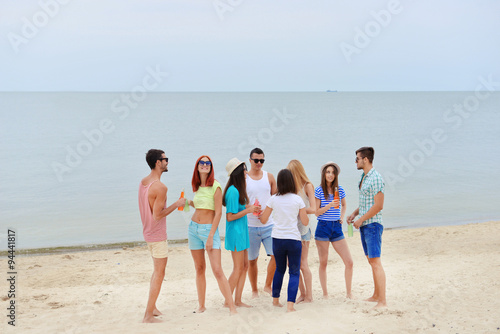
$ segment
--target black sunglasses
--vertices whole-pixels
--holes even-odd
[[[256,164],[260,162],[262,164],[264,164],[265,160],[265,159],[250,159],[254,161],[255,164],[256,162]]]
[[[164,158],[157,159],[161,161],[162,160],[166,160],[164,161],[168,162],[168,157]]]

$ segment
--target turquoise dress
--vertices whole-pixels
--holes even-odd
[[[232,221],[226,221],[225,249],[231,251],[240,251],[250,248],[247,217],[245,214],[243,217]],[[236,214],[244,210],[246,206],[239,204],[239,192],[234,185],[228,188],[225,196],[226,212]]]

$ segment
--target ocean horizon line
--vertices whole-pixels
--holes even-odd
[[[334,90],[327,89],[323,90],[303,90],[263,91],[192,91],[151,91],[147,94],[176,93],[443,93],[466,92],[474,92],[474,89],[469,90],[368,90],[364,91],[360,90]],[[107,91],[103,90],[96,91],[92,90],[75,90],[77,91],[69,90],[68,91],[62,90],[54,90],[42,91],[34,90],[32,91],[0,91],[0,93],[93,93],[91,94],[100,93],[124,93],[131,92],[128,90],[118,90],[120,91],[111,90]]]

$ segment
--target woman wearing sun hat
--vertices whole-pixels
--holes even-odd
[[[342,223],[344,219],[346,211],[346,205],[345,192],[342,186],[339,185],[338,176],[340,172],[340,167],[335,163],[331,161],[324,164],[321,168],[321,185],[315,189],[316,213],[318,221],[315,233],[315,239],[319,257],[320,264],[319,269],[319,276],[324,298],[328,298],[327,285],[327,276],[326,269],[328,261],[329,244],[330,242],[343,261],[345,266],[346,298],[352,298],[351,290],[353,270],[353,261],[346,241],[342,229]],[[335,187],[339,193],[339,199],[334,200]]]
[[[260,211],[260,206],[250,205],[246,189],[246,183],[245,179],[246,171],[246,165],[237,158],[233,158],[227,163],[226,168],[229,178],[223,194],[223,204],[226,208],[226,225],[225,248],[231,252],[233,261],[233,271],[228,280],[232,293],[235,289],[235,305],[249,307],[249,305],[243,303],[241,298],[248,268],[248,257],[249,239],[247,218],[247,214]]]

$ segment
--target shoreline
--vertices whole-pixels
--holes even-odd
[[[346,238],[354,264],[352,287],[353,299],[345,298],[344,263],[329,246],[330,259],[327,268],[329,299],[324,299],[318,273],[320,264],[316,243],[310,243],[308,260],[312,276],[312,288],[313,302],[296,304],[294,315],[272,306],[272,298],[262,290],[267,272],[259,269],[259,297],[252,299],[252,289],[246,278],[242,298],[251,308],[238,308],[238,315],[230,316],[214,275],[210,272],[207,260],[206,287],[206,311],[202,314],[192,312],[199,306],[196,285],[196,272],[191,252],[185,243],[176,244],[169,249],[168,263],[157,306],[164,314],[158,318],[162,323],[151,325],[142,323],[154,264],[146,247],[50,254],[21,256],[13,265],[15,273],[8,276],[11,290],[15,292],[15,296],[6,289],[0,295],[0,302],[4,308],[4,321],[0,325],[0,332],[15,332],[7,322],[14,318],[16,327],[24,333],[148,333],[155,331],[183,333],[198,333],[205,329],[219,333],[324,333],[326,327],[330,332],[349,333],[404,333],[408,334],[429,333],[497,333],[500,329],[500,267],[499,263],[500,247],[497,236],[500,231],[500,221],[464,225],[388,230],[383,237],[383,261],[387,279],[387,309],[373,310],[374,304],[364,300],[373,294],[373,274],[367,260],[359,237]],[[221,254],[221,266],[226,276],[233,270],[232,254],[224,250]],[[262,246],[258,260],[260,268],[264,269],[269,261]],[[280,301],[286,301],[288,275],[285,275]],[[0,264],[4,268],[9,267],[8,258],[2,258]]]
[[[15,249],[15,256],[45,255],[68,253],[105,250],[126,249],[146,246],[146,241],[128,241],[126,242],[120,242],[97,244],[90,244],[67,246],[39,247],[41,248],[29,248]],[[437,228],[449,226],[457,226],[481,224],[500,221],[500,219],[488,220],[473,222],[454,223],[439,225],[408,226],[394,227],[384,227],[384,231],[399,230],[411,230],[418,229]],[[168,242],[169,246],[179,246],[188,243],[188,239],[169,239]],[[8,256],[8,250],[0,251],[0,257]],[[221,236],[221,241],[224,241],[224,236]],[[355,234],[360,232],[355,230]]]

